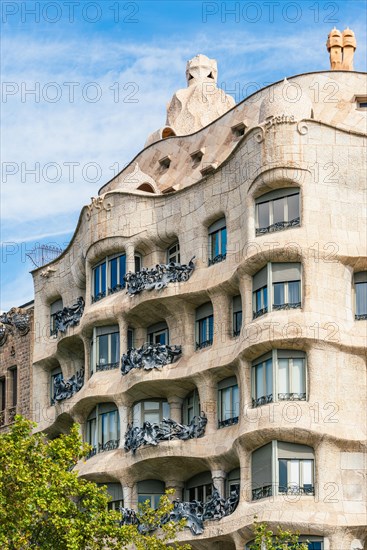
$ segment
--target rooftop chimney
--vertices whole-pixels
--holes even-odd
[[[331,70],[340,70],[353,71],[353,59],[357,44],[354,33],[354,32],[347,27],[342,33],[334,27],[335,28],[329,33],[326,45],[330,55],[330,66]]]

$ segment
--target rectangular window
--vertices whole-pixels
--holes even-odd
[[[252,369],[252,389],[253,397],[252,395],[253,406],[255,407],[270,403],[273,401],[273,386],[272,363],[272,358],[268,358],[262,362],[253,366]]]
[[[224,380],[218,386],[218,426],[219,428],[231,425],[237,423],[239,418],[239,389],[234,377],[232,382]]]
[[[56,323],[56,314],[63,309],[63,303],[62,299],[60,299],[53,302],[50,306],[50,335],[53,336],[57,334]]]
[[[134,345],[134,330],[130,328],[128,328],[127,335],[127,344],[128,350],[131,349],[133,349]]]
[[[233,297],[233,304],[232,302],[233,312],[233,336],[237,336],[240,334],[242,326],[242,304],[241,297],[240,295]]]
[[[0,411],[4,411],[6,407],[6,382],[5,377],[0,379]]]
[[[175,263],[180,263],[180,250],[179,243],[177,242],[167,249],[167,262],[168,264],[172,262]]]
[[[222,261],[226,259],[227,240],[226,219],[222,218],[210,226],[208,230],[209,238],[209,266]]]
[[[212,314],[209,316],[204,318],[196,322],[197,335],[197,339],[196,348],[201,349],[212,345],[213,341],[214,318]]]
[[[14,367],[10,369],[11,381],[11,394],[12,392],[11,401],[11,405],[12,407],[16,407],[17,403],[17,389],[18,385],[17,380],[18,373],[16,367]]]
[[[358,272],[354,274],[355,300],[355,320],[367,320],[367,272]]]
[[[279,494],[292,494],[299,495],[303,494],[310,495],[314,495],[314,461],[306,459],[279,459]]]
[[[93,268],[93,291],[92,302],[95,302],[106,296],[106,290],[107,286],[106,275],[107,271],[106,266],[106,261]]]
[[[140,255],[136,255],[134,258],[134,262],[135,272],[136,273],[140,271],[141,271],[142,265],[142,260]]]
[[[278,189],[256,199],[256,235],[261,235],[269,232],[273,232],[300,225],[300,195],[298,190],[292,189]]]
[[[109,273],[108,290],[109,294],[116,292],[120,290],[125,287],[124,277],[126,274],[126,255],[125,254],[109,259],[108,262]]]
[[[119,327],[116,326],[108,327],[99,327],[95,329],[95,354],[94,363],[96,366],[96,371],[107,370],[118,368],[120,360],[120,344]]]
[[[271,263],[272,294],[272,310],[291,309],[301,307],[301,263]]]

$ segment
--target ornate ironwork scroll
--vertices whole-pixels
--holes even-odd
[[[239,498],[239,489],[237,486],[226,500],[221,497],[218,490],[214,488],[211,498],[205,503],[195,500],[191,502],[182,502],[178,499],[173,501],[173,510],[161,520],[161,526],[169,521],[175,521],[186,520],[186,525],[191,531],[193,535],[198,535],[204,533],[204,521],[209,520],[209,521],[218,520],[233,513],[238,506]],[[139,516],[139,512],[125,508],[120,508],[122,516],[121,525],[137,525],[140,532],[147,532],[154,529],[150,528],[142,523]]]
[[[74,305],[70,307],[65,307],[61,310],[55,313],[55,333],[60,332],[64,333],[68,327],[70,327],[78,325],[81,317],[82,317],[84,310],[85,303],[83,297],[79,297]]]
[[[54,388],[53,403],[62,401],[70,398],[82,388],[84,384],[84,370],[83,368],[66,381],[62,378],[54,380]]]
[[[129,424],[125,435],[125,451],[130,451],[134,454],[139,447],[147,445],[152,445],[156,446],[161,441],[165,441],[175,439],[185,441],[189,439],[198,438],[204,435],[207,422],[207,418],[204,412],[199,416],[195,416],[188,425],[178,423],[171,419],[163,419],[160,424],[152,424],[149,422],[144,422],[142,427],[134,427]]]
[[[256,229],[256,236],[257,236],[273,232],[281,231],[288,228],[300,226],[300,217],[297,217],[289,221],[285,221],[277,222],[267,227],[257,228]]]
[[[147,370],[147,371],[175,362],[182,353],[182,347],[177,345],[172,346],[160,344],[146,344],[140,348],[132,348],[128,350],[127,354],[123,354],[121,360],[121,371],[124,376],[126,374],[131,370],[135,368]]]
[[[27,312],[26,314],[23,309],[14,307],[9,310],[9,312],[0,315],[0,346],[4,345],[7,339],[8,335],[13,333],[14,328],[18,331],[21,336],[25,336],[29,332],[30,328],[30,316]]]
[[[114,439],[116,440],[110,440],[103,444],[99,443],[98,446],[94,446],[91,450],[86,457],[87,460],[91,458],[97,454],[98,453],[109,451],[113,450],[118,449],[120,441],[119,439]]]
[[[188,264],[183,264],[172,262],[168,264],[159,264],[151,269],[143,268],[138,272],[134,273],[130,272],[127,273],[124,278],[127,288],[127,293],[131,296],[138,294],[144,290],[160,290],[167,287],[169,283],[183,282],[188,280],[194,270],[194,256]]]

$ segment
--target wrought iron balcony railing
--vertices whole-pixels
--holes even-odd
[[[253,320],[254,320],[263,315],[267,313],[268,312],[268,308],[266,307],[263,308],[256,311],[253,311]]]
[[[261,487],[256,488],[252,489],[252,500],[257,500],[270,497],[273,495],[273,489],[272,484],[268,484]]]
[[[103,291],[99,293],[91,296],[91,302],[93,303],[97,302],[102,299],[106,296],[106,292],[104,291]]]
[[[218,428],[221,428],[234,425],[234,424],[238,424],[239,420],[239,417],[237,416],[227,419],[218,421]]]
[[[300,226],[300,217],[297,217],[290,221],[283,221],[274,223],[269,226],[260,228],[256,228],[256,236],[257,236],[273,232],[281,231],[288,228]]]
[[[367,320],[367,313],[363,313],[365,314],[356,314],[355,316],[355,320]]]
[[[305,401],[306,399],[306,393],[297,393],[293,392],[295,393],[278,393],[278,400],[297,401]]]
[[[283,310],[296,309],[301,308],[301,302],[297,302],[293,303],[275,304],[273,304],[272,309],[275,311],[279,310]]]
[[[270,395],[266,395],[256,398],[257,399],[253,398],[252,401],[252,407],[254,408],[268,404],[273,402],[273,394],[268,394]]]
[[[92,450],[90,451],[86,457],[87,460],[99,453],[105,452],[117,449],[119,446],[120,440],[118,439],[114,439],[116,440],[111,440],[103,444],[99,443],[97,446],[93,446]]]
[[[226,253],[224,254],[220,254],[216,256],[213,258],[209,259],[208,264],[210,266],[221,262],[225,260],[226,260]]]
[[[101,363],[96,365],[96,372],[100,371],[104,371],[116,369],[119,367],[119,362],[115,362],[113,363]]]
[[[213,343],[213,339],[211,339],[201,342],[196,342],[196,350],[205,349],[203,348],[210,347]]]
[[[132,348],[127,351],[127,353],[122,355],[121,362],[121,371],[122,375],[125,375],[133,369],[142,369],[148,371],[155,368],[159,368],[165,365],[170,364],[177,360],[182,355],[182,348],[180,345],[148,344],[148,343],[140,348]]]

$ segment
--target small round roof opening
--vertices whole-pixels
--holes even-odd
[[[148,183],[143,183],[136,189],[138,190],[151,193],[155,193],[155,192],[152,186]]]
[[[173,129],[169,127],[165,127],[162,132],[162,139],[165,139],[169,137],[176,136],[176,135]]]

